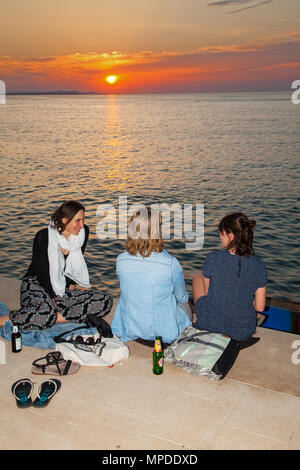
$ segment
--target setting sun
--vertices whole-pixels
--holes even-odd
[[[111,75],[109,76],[108,76],[104,79],[110,84],[114,84],[117,80],[118,77],[115,75]]]

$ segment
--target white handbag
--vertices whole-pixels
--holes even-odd
[[[84,346],[74,344],[71,340],[72,336],[67,337],[65,342],[60,342],[56,344],[56,350],[61,352],[64,359],[74,361],[81,365],[92,366],[110,366],[122,360],[128,359],[129,355],[129,348],[115,335],[111,338],[101,338],[101,342],[96,342],[99,337],[98,333],[97,335],[92,335],[94,339],[95,345],[85,345],[86,338],[91,338],[91,335],[82,335],[82,337]]]

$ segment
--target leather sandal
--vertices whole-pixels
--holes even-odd
[[[76,373],[80,367],[79,363],[69,360],[64,360],[61,352],[57,351],[49,352],[46,356],[36,359],[32,364],[31,374],[40,375],[55,375],[59,376],[64,375],[68,375]],[[45,361],[40,364],[38,364],[42,361]]]

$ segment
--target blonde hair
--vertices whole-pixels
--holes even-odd
[[[164,243],[162,239],[160,219],[159,214],[150,207],[143,207],[131,218],[128,229],[128,234],[126,244],[126,251],[131,255],[135,256],[139,254],[143,257],[149,257],[152,252],[162,252],[164,248]],[[140,231],[137,231],[138,227]]]

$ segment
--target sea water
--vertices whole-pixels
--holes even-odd
[[[299,237],[299,120],[300,105],[292,104],[291,93],[268,93],[120,95],[41,96],[7,96],[5,105],[0,105],[0,135],[1,212],[0,235],[1,257],[0,274],[21,279],[30,263],[33,238],[37,230],[48,225],[51,213],[66,199],[77,199],[86,206],[86,222],[90,228],[90,237],[86,257],[92,284],[100,288],[107,289],[116,297],[119,293],[119,286],[115,271],[115,257],[124,250],[124,239],[99,239],[96,230],[100,217],[96,214],[100,204],[111,204],[118,209],[120,197],[127,198],[128,206],[136,203],[149,204],[159,203],[200,206],[204,207],[204,242],[201,249],[187,250],[184,240],[166,240],[166,249],[181,262],[189,292],[193,274],[201,269],[205,257],[212,250],[220,248],[217,225],[222,216],[232,211],[242,211],[258,222],[255,232],[255,252],[265,260],[268,272],[268,295],[300,302],[300,283],[298,275]]]

